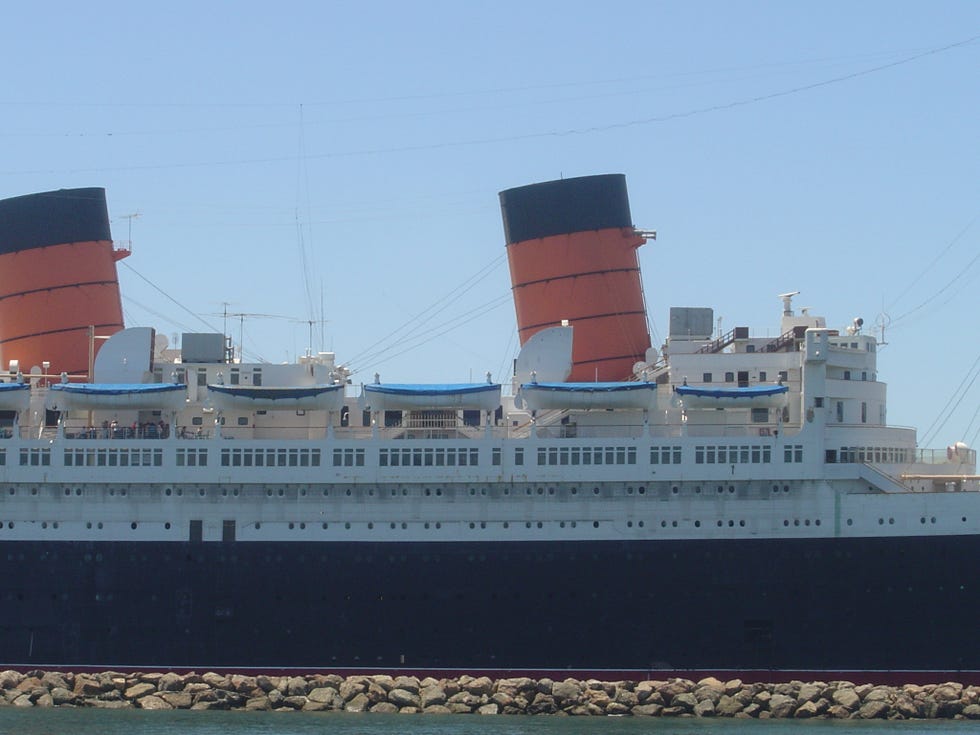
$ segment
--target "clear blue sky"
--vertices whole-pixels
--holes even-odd
[[[133,255],[119,267],[127,325],[154,326],[165,335],[222,326],[221,310],[257,315],[229,321],[228,330],[249,356],[279,363],[305,352],[313,319],[315,348],[333,350],[366,381],[377,371],[389,382],[451,382],[505,375],[516,350],[515,324],[497,195],[501,189],[562,177],[615,172],[626,174],[635,225],[658,230],[659,238],[640,249],[653,343],[663,341],[669,306],[712,306],[725,325],[777,333],[781,292],[799,290],[797,301],[842,329],[856,316],[890,323],[878,370],[889,386],[891,423],[916,426],[933,447],[980,433],[980,341],[976,336],[980,269],[980,3],[970,0],[943,2],[422,2],[317,2],[17,3],[6,6],[0,36],[4,81],[0,95],[0,198],[77,185],[106,187],[115,240],[128,240],[131,213]]]

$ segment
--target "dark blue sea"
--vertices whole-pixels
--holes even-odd
[[[333,735],[509,735],[635,735],[642,733],[657,735],[693,735],[703,733],[722,735],[865,735],[892,733],[942,735],[980,732],[980,722],[962,721],[838,721],[822,720],[800,721],[768,720],[629,718],[625,717],[481,716],[386,715],[343,713],[291,713],[188,711],[111,711],[95,709],[17,709],[8,707],[0,709],[0,734],[11,735],[309,735],[325,733]]]

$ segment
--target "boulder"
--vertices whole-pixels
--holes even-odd
[[[391,690],[388,694],[387,701],[399,708],[404,707],[422,707],[422,701],[419,694],[406,689],[397,688]]]
[[[126,689],[124,693],[124,698],[131,700],[135,700],[152,693],[156,693],[156,688],[153,684],[147,683],[138,683]]]
[[[411,676],[398,676],[393,680],[389,689],[401,689],[415,694],[419,694],[421,689],[420,683],[417,677]]]
[[[888,702],[880,699],[875,699],[866,702],[861,706],[854,716],[859,719],[874,719],[887,717],[890,707]]]
[[[694,708],[694,714],[698,717],[712,717],[716,715],[714,703],[709,697],[698,701]]]
[[[442,687],[437,684],[432,684],[421,688],[419,693],[420,697],[420,707],[424,710],[434,705],[444,705],[447,700],[447,696]],[[499,695],[507,697],[499,692],[494,697]]]
[[[640,704],[632,708],[631,714],[635,716],[655,717],[660,715],[664,709],[662,705],[658,704]]]
[[[174,709],[172,705],[168,704],[165,700],[157,696],[149,695],[137,700],[137,707],[148,710],[170,710]]]
[[[396,713],[400,710],[397,705],[389,701],[382,702],[378,702],[370,707],[369,711],[373,713],[392,714]]]
[[[366,711],[372,705],[364,691],[356,694],[346,701],[345,710],[351,712],[362,712]]]
[[[786,694],[774,693],[769,700],[769,710],[774,718],[786,718],[792,716],[797,706],[796,701],[794,697]]]
[[[838,689],[832,694],[832,702],[843,707],[849,711],[854,711],[861,705],[861,700],[854,688],[849,687]]]

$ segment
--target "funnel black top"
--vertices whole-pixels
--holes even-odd
[[[0,200],[0,255],[28,249],[68,243],[111,240],[109,221],[104,188],[79,188],[38,193]]]
[[[509,189],[499,193],[507,244],[556,235],[611,228],[632,227],[625,174],[606,174],[545,182]]]

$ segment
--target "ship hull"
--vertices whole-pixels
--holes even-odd
[[[345,671],[565,672],[569,675],[597,672],[736,672],[761,679],[787,672],[821,678],[840,671],[874,680],[955,678],[972,681],[980,667],[980,594],[973,568],[980,546],[978,536],[896,538],[583,542],[388,543],[283,543],[11,542],[0,544],[0,668],[282,671]]]

